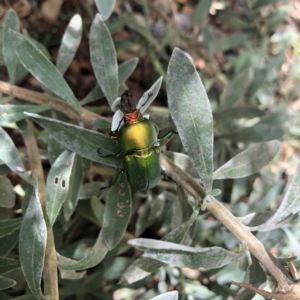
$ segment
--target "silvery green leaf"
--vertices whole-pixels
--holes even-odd
[[[72,170],[70,174],[69,185],[69,187],[67,195],[66,200],[64,203],[64,215],[66,220],[69,221],[76,208],[79,198],[79,193],[82,185],[83,177],[83,173],[82,158],[78,155],[76,153],[74,160],[72,164]]]
[[[300,184],[299,186],[300,178],[300,163],[299,163],[296,171],[287,190],[287,191],[280,206],[273,216],[265,223],[261,225],[253,227],[248,227],[249,230],[254,231],[265,231],[272,230],[274,227],[276,225],[282,221],[290,215],[296,214],[300,209]]]
[[[98,82],[102,90],[110,105],[111,105],[118,95],[118,68],[116,54],[112,38],[108,29],[105,23],[99,14],[97,14],[92,24],[90,32],[90,52],[92,65]]]
[[[177,195],[176,199],[173,204],[173,214],[172,223],[171,227],[173,231],[175,229],[179,226],[185,222],[188,221],[190,217],[193,213],[193,209],[191,205],[188,200],[188,197],[184,189],[179,185],[177,187]]]
[[[251,254],[251,260],[252,262],[249,269],[247,271],[245,277],[243,281],[248,283],[255,287],[260,289],[264,289],[266,287],[267,283],[267,278],[265,272],[262,268],[259,261],[253,256]],[[244,289],[240,289],[234,300],[240,300],[251,299],[255,296],[255,292],[248,289],[242,288]]]
[[[230,107],[226,109],[222,110],[219,110],[213,113],[214,118],[222,120],[223,119],[232,119],[237,118],[235,119],[242,118],[249,118],[249,119],[257,117],[262,117],[265,113],[261,110],[258,109],[254,107],[240,106],[236,106],[234,107]]]
[[[22,269],[28,285],[32,293],[39,299],[44,299],[41,288],[41,282],[44,265],[44,260],[46,247],[47,235],[47,230],[43,215],[43,213],[39,199],[37,187],[36,186],[32,195],[31,199],[25,214],[23,220],[20,232],[19,245],[20,260]]]
[[[4,290],[14,286],[16,283],[16,281],[6,277],[0,276],[0,290]]]
[[[95,0],[95,5],[96,3],[97,8],[103,19],[103,20],[107,20],[110,16],[112,12],[115,5],[116,0]]]
[[[172,292],[167,292],[153,298],[149,299],[150,300],[177,300],[178,298],[178,291],[170,291]]]
[[[0,238],[5,236],[20,228],[22,223],[22,218],[18,218],[14,219],[0,220]]]
[[[230,83],[225,89],[221,96],[220,102],[222,108],[229,108],[231,107],[240,100],[244,96],[251,81],[252,80],[253,72],[252,68],[249,68],[242,71],[235,76]]]
[[[102,229],[103,236],[105,245],[107,246],[109,250],[113,249],[121,240],[125,232],[131,216],[132,202],[131,189],[128,183],[126,174],[119,174],[120,177],[117,182],[110,188],[106,197],[106,204],[104,214]]]
[[[98,132],[85,129],[81,127],[73,125],[53,119],[47,118],[36,114],[26,113],[27,115],[40,125],[60,143],[70,150],[82,156],[91,160],[96,161],[113,166],[121,166],[123,162],[119,159],[114,157],[110,158],[101,158],[96,151],[100,148],[102,153],[107,154],[115,154],[119,151],[117,143],[113,141],[107,136]]]
[[[15,247],[18,242],[19,238],[19,232],[20,231],[16,230],[11,233],[11,234],[3,236],[5,237],[0,238],[0,245],[1,243],[0,252],[0,256],[6,256],[10,254],[11,252]]]
[[[19,260],[10,258],[2,257],[0,257],[0,274],[4,274],[10,271],[20,267],[20,263]]]
[[[52,166],[49,173],[47,178],[46,189],[47,194],[46,207],[48,217],[50,226],[52,227],[58,215],[63,204],[67,198],[69,192],[70,186],[70,179],[73,169],[76,156],[75,152],[70,152],[69,150],[65,150],[57,159]]]
[[[198,3],[195,10],[193,15],[192,18],[192,25],[194,25],[199,22],[200,22],[208,15],[209,11],[212,1],[213,0],[205,0],[198,2]]]
[[[151,87],[145,92],[144,93],[140,99],[137,105],[137,109],[140,109],[141,113],[145,112],[148,107],[156,97],[157,96],[160,89],[163,78],[162,75],[161,77],[157,79]],[[151,93],[151,96],[148,95]]]
[[[190,57],[184,52],[176,48],[173,52],[168,68],[167,89],[168,100],[170,111],[183,145],[186,151],[196,168],[207,193],[211,192],[212,183],[213,161],[213,123],[212,114],[209,101],[203,85],[200,78]]]
[[[1,176],[0,177],[0,196],[1,194],[0,201],[0,207],[10,208],[14,207],[16,199],[16,195],[14,191],[14,188],[11,182],[7,177]]]
[[[95,182],[91,182],[83,184],[83,185],[81,188],[79,196],[79,200],[84,199],[90,199],[90,198],[99,194],[99,189],[103,187],[103,183],[96,181]]]
[[[120,279],[119,284],[124,285],[130,284],[134,282],[138,281],[146,277],[164,265],[164,263],[154,259],[142,255],[129,266],[124,273]],[[199,208],[196,208],[195,210],[188,220],[167,234],[162,240],[170,242],[178,243],[182,242],[186,234],[196,219],[199,213]]]
[[[69,258],[61,255],[57,252],[57,257],[58,265],[61,269],[72,270],[83,270],[94,267],[102,261],[108,251],[108,250],[104,242],[102,231],[101,231],[93,247],[89,252],[87,256],[78,261]]]
[[[182,153],[175,152],[171,151],[164,151],[164,155],[165,155],[169,158],[177,165],[182,169],[192,176],[195,177],[199,177],[199,176],[193,164],[192,163],[190,158],[186,154]]]
[[[9,29],[13,30],[14,31],[19,32],[19,21],[18,17],[13,9],[9,9],[6,13],[4,18],[3,27],[3,55],[6,66],[9,74],[10,82],[14,84],[16,77],[16,73],[18,62],[18,58],[14,50],[13,44],[12,44],[9,33]]]
[[[118,66],[118,78],[119,86],[120,86],[125,83],[125,82],[129,77],[132,73],[136,67],[138,60],[138,58],[133,58],[129,60],[124,62]],[[84,105],[94,101],[94,100],[102,98],[104,95],[98,83],[96,85],[86,97],[81,101],[80,100],[80,105]],[[112,106],[112,111],[115,111]]]
[[[6,125],[10,123],[17,122],[25,118],[24,111],[28,112],[37,113],[45,111],[49,109],[50,109],[50,104],[45,104],[47,105],[0,105],[0,125]]]
[[[72,91],[65,80],[62,76],[58,70],[42,52],[29,39],[22,35],[14,31],[10,30],[10,36],[16,52],[20,60],[24,66],[39,82],[56,95],[62,99],[68,102],[76,111],[80,113],[81,109],[79,104]]]
[[[280,146],[280,142],[276,140],[271,140],[273,141],[264,142],[257,145],[251,147],[238,154],[214,172],[213,177],[215,179],[235,178],[239,178],[247,176],[255,173],[259,171],[263,167],[269,163],[274,157],[278,151]]]
[[[80,15],[76,14],[72,18],[69,23],[67,28],[63,36],[62,41],[60,46],[56,63],[57,68],[61,74],[64,74],[67,69],[72,61],[74,57],[80,43],[82,32],[82,20]]]
[[[30,184],[33,185],[33,181],[31,177],[27,174],[25,168],[16,148],[13,142],[9,136],[6,132],[1,126],[0,129],[0,141],[1,157],[1,161],[5,164],[14,172]]]
[[[93,122],[93,125],[98,128],[110,128],[111,126],[111,122],[103,118],[99,118],[97,119]]]
[[[60,268],[59,267],[59,272],[62,279],[64,279],[77,280],[82,278],[86,275],[86,271],[81,272],[77,272],[74,270],[67,270]]]
[[[138,58],[136,57],[133,58],[128,60],[123,62],[123,63],[118,66],[118,78],[119,86],[120,86],[125,83],[125,82],[130,76],[135,69],[137,65],[138,61]]]
[[[164,241],[160,241],[142,238],[138,238],[129,241],[130,244],[139,249],[145,252],[144,255],[150,258],[155,259],[168,264],[179,267],[186,267],[194,269],[202,268],[209,269],[213,269],[221,267],[239,259],[239,258],[245,254],[246,249],[245,247],[238,253],[234,253],[219,247],[202,248],[198,249],[187,246]]]

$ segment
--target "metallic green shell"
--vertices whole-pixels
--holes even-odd
[[[133,150],[140,150],[147,149],[151,147],[158,141],[157,137],[157,133],[155,128],[152,122],[145,118],[144,118],[139,121],[135,123],[131,124],[125,124],[119,129],[117,140],[119,145],[126,156],[126,152]]]
[[[144,190],[149,189],[155,187],[160,179],[161,173],[160,149],[157,145],[157,147],[149,148],[145,150],[141,151],[136,151],[133,153],[124,156],[124,167],[129,183],[133,189],[138,190]]]

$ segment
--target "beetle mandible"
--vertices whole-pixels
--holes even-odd
[[[178,132],[170,131],[160,139],[158,139],[156,129],[153,123],[142,115],[139,108],[137,109],[131,93],[129,90],[125,90],[121,97],[121,101],[120,108],[124,115],[119,124],[116,130],[111,132],[110,135],[111,139],[116,139],[121,150],[121,151],[114,155],[105,155],[98,149],[99,156],[103,158],[112,157],[122,157],[124,169],[119,173],[121,174],[126,173],[130,185],[133,189],[141,191],[155,187],[160,179],[161,175],[170,179],[161,168],[160,150],[160,146],[173,136],[173,134]],[[142,106],[144,106],[152,95],[150,92],[146,101]],[[119,175],[112,184],[113,185],[118,181]]]

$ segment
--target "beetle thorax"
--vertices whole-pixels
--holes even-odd
[[[141,114],[139,109],[137,109],[132,112],[126,113],[124,115],[124,123],[127,124],[132,124],[137,122],[141,120],[142,118],[142,114]]]

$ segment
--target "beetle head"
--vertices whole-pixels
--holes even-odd
[[[125,90],[121,97],[121,109],[126,113],[128,113],[132,112],[136,110],[136,106],[134,100],[133,100],[131,92],[129,90]]]

